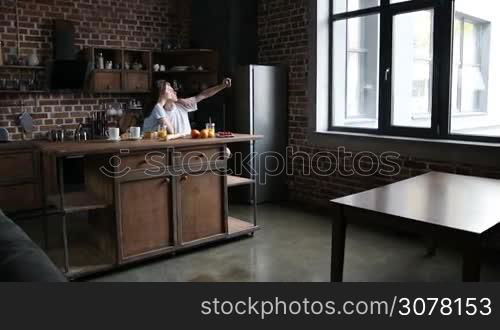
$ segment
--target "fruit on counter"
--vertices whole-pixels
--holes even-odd
[[[216,134],[214,130],[209,130],[208,137],[211,138],[215,138],[216,136]]]
[[[191,133],[191,135],[193,139],[197,139],[201,138],[201,132],[199,130],[193,129]]]
[[[200,134],[200,138],[205,139],[209,138],[209,130],[207,129],[205,129],[201,131]]]
[[[217,137],[222,138],[227,138],[234,137],[234,134],[232,132],[226,131],[228,132],[224,131],[223,132],[219,132],[217,133]]]

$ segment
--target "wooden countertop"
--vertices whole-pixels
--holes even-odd
[[[109,154],[118,153],[122,150],[136,151],[157,150],[171,148],[181,148],[205,146],[213,145],[228,144],[240,142],[247,142],[262,139],[264,136],[257,135],[235,134],[235,138],[192,139],[191,137],[165,142],[154,140],[131,141],[111,142],[103,140],[95,140],[84,142],[62,142],[64,143],[41,141],[33,142],[43,153],[66,157],[91,155],[98,154]]]
[[[14,142],[10,142],[0,143],[0,152],[5,152],[13,150],[18,151],[16,150],[27,149],[33,149],[34,147],[33,142],[31,141],[12,141]]]

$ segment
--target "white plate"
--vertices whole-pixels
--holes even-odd
[[[120,142],[121,140],[121,138],[115,139],[108,138],[107,141],[110,142]]]

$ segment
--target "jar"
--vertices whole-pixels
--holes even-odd
[[[215,123],[206,123],[206,128],[211,135],[215,135]]]

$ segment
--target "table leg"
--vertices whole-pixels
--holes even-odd
[[[437,250],[437,243],[436,239],[432,237],[428,237],[426,240],[427,245],[427,249],[426,256],[428,257],[432,257],[436,256]]]
[[[480,282],[481,260],[481,241],[480,236],[473,236],[472,238],[464,240],[462,244],[462,256],[463,260],[462,277],[463,282]]]
[[[331,263],[331,282],[343,282],[344,255],[345,251],[346,227],[346,222],[343,210],[343,207],[339,205],[334,205],[334,217],[332,227],[332,240]]]

